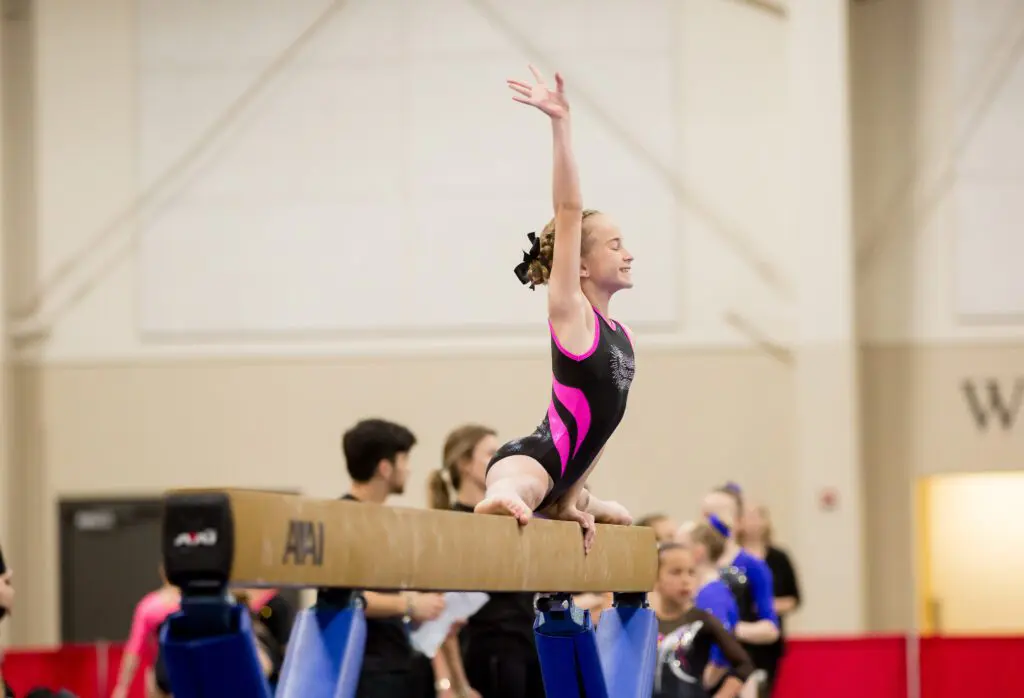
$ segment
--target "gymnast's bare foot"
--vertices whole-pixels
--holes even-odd
[[[474,507],[474,513],[496,515],[511,516],[515,518],[520,525],[527,525],[533,513],[520,496],[510,495],[498,495],[487,497]]]

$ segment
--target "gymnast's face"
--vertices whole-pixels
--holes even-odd
[[[476,443],[469,457],[464,459],[459,463],[460,473],[463,481],[473,483],[479,487],[485,487],[486,469],[488,464],[494,455],[498,447],[498,442],[496,436],[488,434]]]
[[[581,260],[581,279],[588,279],[601,289],[611,292],[632,287],[631,265],[634,258],[625,246],[621,232],[606,214],[597,213],[587,217],[584,221],[584,248]]]
[[[657,590],[660,595],[681,604],[689,600],[693,593],[695,586],[695,573],[692,555],[689,550],[682,548],[674,548],[663,551],[660,555],[660,561],[657,585]]]

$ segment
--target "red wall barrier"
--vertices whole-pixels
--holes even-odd
[[[791,640],[780,676],[775,698],[908,698],[907,638],[900,636]],[[1024,673],[1019,670],[1024,657],[1024,638],[928,638],[920,640],[919,673],[922,698],[961,698],[965,696],[1024,696]],[[80,698],[108,698],[120,667],[121,645],[77,645],[42,651],[14,650],[7,652],[3,666],[4,677],[19,696],[36,686],[69,689]],[[140,667],[129,698],[144,698],[143,671]]]
[[[925,638],[921,640],[920,674],[922,698],[961,698],[965,696],[978,696],[1019,697],[1024,696],[1024,638]]]
[[[781,698],[907,698],[907,638],[902,636],[861,638],[788,640],[787,654],[782,663],[775,695]]]
[[[63,688],[72,692],[79,698],[108,698],[115,684],[122,652],[122,645],[67,645],[51,650],[10,650],[5,653],[3,665],[3,678],[19,698],[35,687]],[[144,665],[138,671],[130,689],[128,698],[145,698]]]

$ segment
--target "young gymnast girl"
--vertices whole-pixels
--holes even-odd
[[[717,562],[722,579],[730,588],[740,610],[740,622],[736,624],[735,633],[744,644],[765,645],[775,642],[779,637],[778,617],[774,609],[773,582],[771,571],[765,563],[741,548],[736,539],[737,525],[742,516],[742,500],[735,490],[727,486],[715,490],[704,497],[703,512],[709,519],[721,522],[720,532],[725,536],[725,548]]]
[[[691,551],[679,542],[659,545],[659,569],[655,588],[649,599],[658,619],[659,633],[654,698],[707,698],[710,694],[716,698],[734,698],[754,669],[750,658],[738,642],[713,614],[696,606],[693,597],[695,582],[694,560]],[[707,671],[722,660],[732,664],[731,679],[722,683],[712,692],[706,689],[705,675],[714,671]],[[716,659],[716,647],[724,659]]]
[[[715,616],[727,631],[733,633],[740,620],[740,610],[731,590],[721,578],[717,562],[724,552],[729,532],[728,528],[718,517],[710,516],[708,520],[693,524],[687,533],[679,537],[680,541],[690,549],[694,566],[697,590],[694,599],[695,606]],[[742,689],[743,683],[739,678],[728,674],[729,663],[719,647],[715,645],[712,649],[710,659],[713,668],[705,674],[706,685],[718,687],[713,693],[724,689],[728,696]],[[750,655],[749,647],[743,647]]]
[[[623,416],[635,368],[632,336],[626,326],[609,318],[608,305],[615,292],[632,287],[631,268],[633,258],[624,245],[621,232],[605,214],[583,208],[578,175],[571,140],[570,111],[561,75],[555,74],[555,87],[550,89],[538,71],[530,65],[535,83],[508,80],[515,101],[537,108],[549,117],[553,133],[554,158],[553,191],[554,217],[538,237],[530,233],[531,248],[515,272],[523,284],[548,286],[548,315],[552,352],[552,396],[545,418],[532,434],[501,446],[488,466],[485,498],[474,508],[477,513],[514,516],[521,524],[527,524],[533,512],[579,523],[583,529],[585,550],[590,550],[596,522],[630,525],[631,517],[620,504],[600,501],[584,489],[585,482]]]

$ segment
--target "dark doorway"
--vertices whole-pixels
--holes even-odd
[[[162,499],[142,499],[66,500],[60,502],[61,596],[62,643],[87,643],[99,640],[118,641],[127,639],[135,605],[144,595],[160,586]]]
[[[63,500],[59,503],[61,571],[61,639],[63,643],[89,643],[101,640],[117,642],[127,639],[135,606],[144,595],[160,587],[161,537],[163,503],[161,498],[131,499]],[[286,589],[279,594],[296,610],[300,608],[298,590]]]

